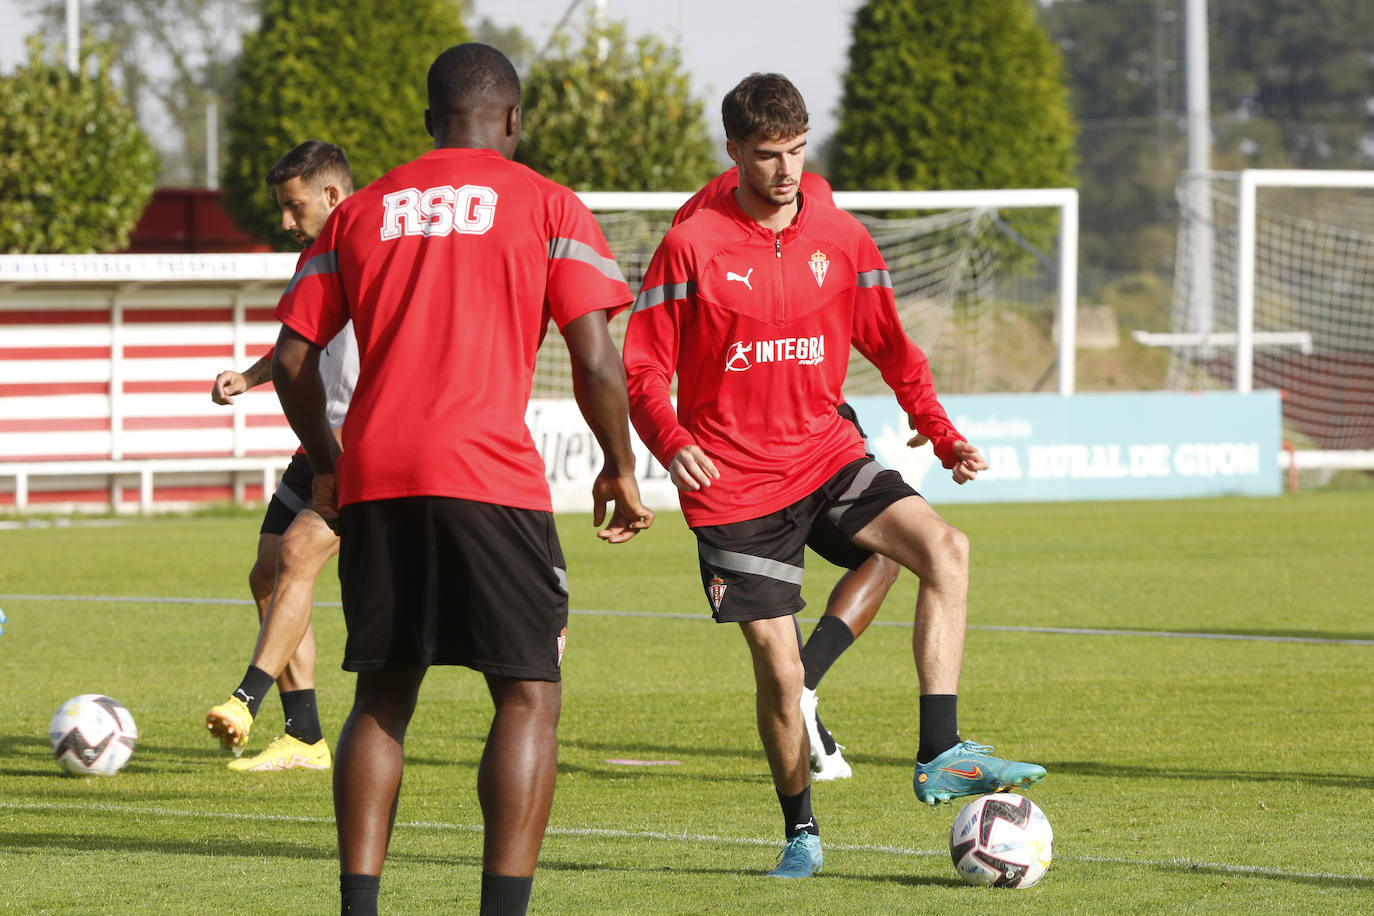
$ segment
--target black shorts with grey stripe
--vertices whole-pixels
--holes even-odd
[[[282,536],[300,511],[312,505],[314,475],[305,453],[297,453],[292,458],[268,505],[259,533]]]
[[[852,570],[873,554],[849,540],[891,504],[917,494],[899,474],[865,457],[847,464],[809,496],[766,516],[734,523],[693,528],[697,540],[702,583],[716,622],[741,622],[794,614],[806,606],[801,594],[805,547],[809,545],[825,559]]]
[[[486,673],[527,680],[558,681],[568,616],[566,566],[551,513],[452,498],[410,497],[349,504],[340,513],[339,575],[348,634],[342,668],[351,671],[393,670],[441,665],[461,665]]]

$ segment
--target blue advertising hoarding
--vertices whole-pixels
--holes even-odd
[[[1278,391],[1262,391],[1243,395],[1230,392],[1177,393],[1167,392],[1078,394],[1070,397],[1048,394],[1020,394],[941,396],[941,401],[957,429],[989,459],[990,467],[971,483],[957,486],[927,446],[911,450],[906,415],[891,397],[876,396],[851,398],[877,459],[901,472],[931,503],[1045,501],[1199,497],[1233,494],[1273,496],[1281,491],[1278,457],[1281,435],[1281,406]]]

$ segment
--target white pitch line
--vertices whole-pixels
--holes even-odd
[[[114,814],[174,818],[324,825],[334,825],[334,818],[320,816],[196,811],[131,805],[0,802],[0,810],[17,811],[77,813],[104,812]],[[1206,870],[1266,878],[1344,881],[1374,884],[1374,877],[1324,872],[1297,872],[1262,866],[1210,862],[1183,857],[1164,859],[1138,859],[1089,855],[1061,856],[1056,861],[1073,861],[1135,867],[1158,867]],[[722,845],[772,847],[778,845],[776,839],[597,828],[580,828],[549,826],[545,835]],[[897,846],[870,844],[843,844],[826,841],[825,848],[832,851],[885,854],[912,857],[946,858],[949,854],[947,849],[915,849]],[[481,825],[428,821],[398,821],[396,827],[479,834],[484,830]]]
[[[968,630],[1050,635],[1135,637],[1331,645],[1374,646],[1374,639],[1325,637],[1283,636],[1276,635],[1169,631],[1151,631],[1105,628],[1049,627],[969,624]],[[63,595],[0,594],[0,600],[28,600],[41,601],[205,605],[253,605],[251,599],[175,597]],[[589,609],[571,609],[571,615],[628,617],[685,620],[708,620],[707,614]],[[870,626],[909,628],[910,622],[875,620]],[[315,602],[315,606],[341,608],[341,602]]]

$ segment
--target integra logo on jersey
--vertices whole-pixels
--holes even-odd
[[[800,365],[816,365],[821,363],[825,356],[824,336],[750,341],[737,341],[731,345],[726,355],[725,365],[726,371],[746,371],[756,364],[782,362],[794,362]]]
[[[422,190],[407,188],[387,194],[382,199],[384,209],[380,233],[382,240],[393,240],[404,236],[446,236],[453,233],[483,235],[492,228],[498,196],[492,188],[474,185],[456,187],[443,185]]]

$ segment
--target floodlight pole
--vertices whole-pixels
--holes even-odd
[[[206,153],[205,166],[206,170],[205,185],[210,190],[218,190],[218,147],[219,143],[218,134],[218,112],[216,99],[212,97],[207,100],[205,112]]]
[[[1213,288],[1213,222],[1210,192],[1211,147],[1208,30],[1206,0],[1185,0],[1188,205],[1187,237],[1193,245],[1188,255],[1191,273],[1189,315],[1191,327],[1183,329],[1206,336],[1214,330]]]
[[[73,74],[77,73],[80,65],[79,28],[79,0],[66,0],[66,61],[69,72]]]

